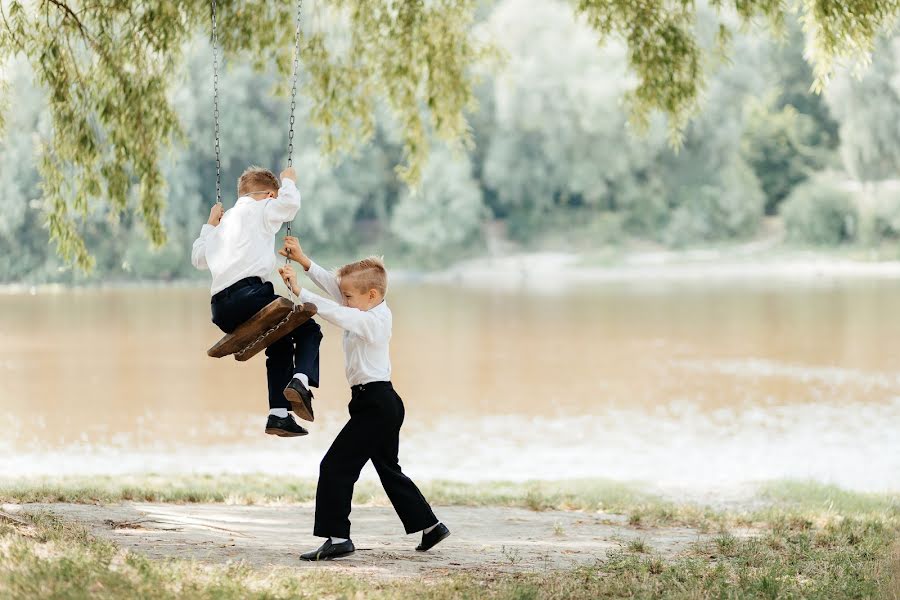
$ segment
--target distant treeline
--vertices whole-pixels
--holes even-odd
[[[672,151],[662,117],[640,134],[628,126],[627,92],[634,84],[625,67],[623,46],[598,47],[595,33],[573,18],[571,8],[556,1],[502,0],[484,13],[479,24],[505,54],[501,68],[486,71],[478,92],[480,107],[469,116],[475,143],[471,150],[435,147],[418,189],[409,191],[392,169],[402,159],[400,141],[390,123],[381,123],[371,143],[336,165],[325,164],[316,148],[316,133],[299,121],[294,157],[305,202],[294,227],[312,253],[335,256],[377,251],[404,262],[430,266],[486,251],[486,223],[501,222],[508,238],[526,248],[551,243],[577,248],[617,245],[634,238],[676,247],[750,238],[759,231],[765,215],[782,216],[789,240],[804,244],[858,244],[890,247],[900,235],[900,193],[892,183],[900,157],[900,46],[885,39],[861,80],[841,73],[822,96],[809,92],[813,76],[803,57],[803,39],[798,25],[790,23],[783,41],[753,35],[733,38],[735,62],[718,66],[679,151]],[[113,223],[103,211],[94,211],[84,226],[87,243],[98,260],[92,279],[174,279],[198,276],[189,264],[190,246],[215,199],[215,167],[212,129],[210,48],[199,38],[190,51],[181,84],[172,90],[185,133],[171,149],[166,167],[168,244],[152,250],[141,229],[127,217]],[[36,161],[49,126],[42,93],[23,64],[11,64],[7,70],[9,101],[14,105],[0,152],[0,281],[72,281],[86,278],[62,266],[48,241]],[[246,166],[257,163],[277,171],[284,166],[287,131],[287,101],[274,95],[275,77],[244,64],[230,64],[220,79],[225,206],[233,204],[235,179]]]

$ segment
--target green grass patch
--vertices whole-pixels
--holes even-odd
[[[248,504],[301,503],[315,501],[316,480],[264,475],[146,475],[131,476],[103,476],[0,480],[0,502],[24,503],[29,502],[111,503],[123,501],[182,503],[221,503]],[[601,480],[573,480],[560,482],[551,481],[466,483],[435,481],[425,483],[421,488],[432,503],[442,505],[523,507],[534,510],[567,509],[622,511],[635,506],[661,506],[662,500],[651,494],[640,492],[640,485]],[[354,501],[358,503],[386,503],[387,499],[379,483],[374,481],[363,481],[356,484]]]
[[[764,535],[744,540],[727,535],[694,544],[685,554],[668,561],[651,553],[652,549],[638,542],[591,565],[573,570],[515,574],[487,570],[394,580],[374,579],[322,569],[299,572],[289,568],[252,568],[245,565],[213,566],[182,560],[152,560],[91,536],[83,529],[45,513],[25,515],[30,527],[0,525],[0,598],[21,599],[131,598],[266,599],[299,598],[408,599],[442,600],[452,598],[533,599],[656,598],[715,599],[724,598],[897,599],[900,595],[900,546],[897,542],[900,529],[891,517],[863,519],[840,516],[823,525],[793,529],[770,528]]]
[[[745,509],[731,508],[727,511],[688,502],[681,503],[644,491],[640,483],[627,483],[597,479],[586,480],[470,483],[439,481],[425,482],[421,487],[428,500],[436,505],[517,507],[533,510],[570,510],[599,511],[625,515],[628,525],[639,528],[672,525],[688,525],[709,532],[738,526],[751,527],[766,526],[794,529],[821,523],[837,516],[861,518],[874,517],[900,520],[900,495],[849,492],[835,486],[803,481],[783,481],[763,484],[756,498],[749,498]],[[145,475],[44,478],[0,480],[0,502],[21,503],[114,503],[127,501],[182,503],[282,504],[314,502],[316,486],[315,480],[264,475]],[[359,505],[388,505],[388,500],[378,481],[361,481],[355,488],[354,502]]]
[[[867,515],[892,515],[900,519],[900,494],[882,494],[853,492],[841,489],[837,486],[808,481],[798,481],[790,480],[765,483],[760,489],[760,498],[782,508],[790,508],[808,514],[832,514],[850,515],[863,517]]]

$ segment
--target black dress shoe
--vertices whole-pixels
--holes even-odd
[[[301,426],[289,415],[283,418],[273,415],[269,415],[265,429],[265,433],[282,437],[292,437],[304,436],[309,433],[305,428]]]
[[[428,533],[423,532],[422,541],[416,548],[417,551],[423,552],[429,550],[450,535],[450,530],[442,523],[438,523],[437,526]]]
[[[296,378],[292,378],[290,382],[283,391],[284,396],[291,404],[293,412],[301,419],[312,422],[314,418],[312,405],[313,393]]]
[[[322,561],[331,560],[352,554],[356,551],[351,539],[334,545],[329,538],[321,547],[316,550],[302,554],[300,557],[301,560],[310,561]]]

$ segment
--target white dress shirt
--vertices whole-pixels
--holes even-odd
[[[301,207],[301,197],[294,181],[285,178],[276,198],[256,200],[248,196],[240,197],[234,206],[225,212],[217,227],[205,223],[192,248],[192,263],[198,270],[210,269],[212,276],[211,294],[215,294],[246,277],[257,276],[266,281],[273,281],[273,273],[276,266],[275,237],[283,222],[293,220]]]
[[[351,386],[378,381],[390,381],[391,373],[391,366],[389,354],[389,343],[392,332],[392,314],[385,300],[371,309],[365,311],[343,305],[343,297],[336,276],[312,261],[307,276],[332,299],[324,298],[303,288],[299,300],[317,305],[317,316],[345,330],[342,341],[345,357],[345,371],[348,382]]]

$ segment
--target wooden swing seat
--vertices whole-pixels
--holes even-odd
[[[291,301],[280,296],[263,308],[231,333],[227,334],[208,350],[208,356],[218,358],[234,354],[237,361],[246,361],[315,315],[317,311],[315,305],[310,303],[299,304],[295,307]]]

